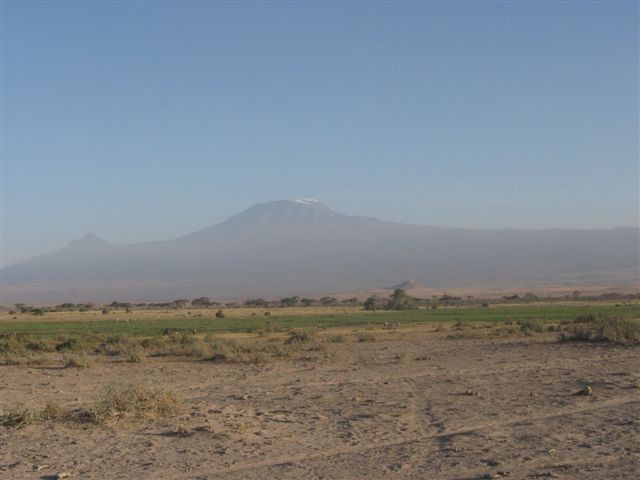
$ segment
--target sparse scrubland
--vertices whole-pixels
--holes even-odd
[[[168,318],[141,317],[131,310],[132,321],[103,320],[114,313],[71,312],[66,320],[26,314],[0,322],[1,401],[0,410],[0,469],[3,479],[40,478],[66,472],[78,478],[138,478],[545,478],[631,478],[637,466],[633,459],[640,451],[629,439],[640,434],[632,413],[639,408],[640,374],[638,363],[640,305],[534,305],[341,312],[291,316],[271,308],[269,316],[226,308],[224,318],[215,318],[217,308],[198,318],[178,311]]]

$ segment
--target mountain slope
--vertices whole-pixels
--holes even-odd
[[[313,199],[274,201],[256,205],[215,226],[169,241],[117,246],[90,235],[59,251],[6,267],[2,272],[4,302],[102,301],[111,299],[151,301],[203,295],[223,299],[241,299],[251,296],[312,295],[393,285],[402,279],[411,278],[417,282],[439,288],[470,286],[481,284],[501,285],[526,284],[534,282],[583,283],[638,282],[639,250],[639,231],[636,227],[605,230],[478,230],[409,225],[338,213]]]

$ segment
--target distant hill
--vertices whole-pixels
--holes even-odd
[[[638,284],[640,234],[638,228],[619,228],[607,230],[517,230],[513,229],[487,230],[410,225],[338,213],[314,199],[276,201],[255,205],[217,225],[173,240],[115,246],[91,234],[72,242],[61,250],[2,268],[3,303],[42,303],[121,300],[156,301],[204,295],[221,300],[298,295],[314,296],[350,290],[354,291],[392,285],[396,288],[441,290],[448,288],[537,284],[630,286]],[[413,280],[397,284],[403,278]]]
[[[400,289],[407,290],[424,289],[429,287],[427,287],[413,280],[408,280],[394,286],[389,287],[386,289],[393,290]]]

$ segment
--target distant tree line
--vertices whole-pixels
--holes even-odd
[[[598,295],[584,294],[577,290],[568,295],[556,296],[542,296],[529,292],[521,295],[514,294],[493,298],[477,298],[473,296],[455,296],[445,292],[441,295],[434,295],[429,298],[420,298],[409,296],[404,289],[396,289],[389,297],[373,295],[364,300],[354,297],[343,299],[327,296],[318,299],[297,296],[287,297],[276,300],[267,300],[263,298],[248,299],[243,302],[216,302],[205,296],[192,299],[178,299],[170,302],[150,303],[138,303],[114,301],[100,306],[93,302],[83,303],[64,303],[53,306],[30,306],[24,303],[16,303],[9,313],[13,315],[17,313],[39,315],[50,312],[83,312],[101,310],[104,314],[113,311],[152,310],[203,309],[212,308],[223,313],[222,308],[237,308],[242,307],[266,309],[300,307],[360,307],[366,310],[400,310],[457,306],[469,306],[486,307],[492,304],[525,304],[535,302],[544,302],[548,303],[570,301],[592,302],[605,301],[627,302],[640,300],[640,292],[629,294],[609,292]]]

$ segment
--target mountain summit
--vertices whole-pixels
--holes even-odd
[[[14,264],[2,270],[3,301],[9,303],[39,303],[128,300],[135,301],[161,301],[184,297],[208,296],[222,300],[295,295],[310,296],[369,289],[382,285],[395,285],[400,278],[414,279],[395,287],[409,289],[423,285],[438,289],[519,286],[559,285],[580,287],[589,285],[638,286],[640,229],[622,228],[607,230],[488,230],[447,228],[404,224],[339,213],[316,200],[303,198],[257,204],[217,225],[173,240],[114,246],[91,234],[56,252]]]
[[[245,226],[249,225],[256,226],[321,223],[339,221],[349,217],[349,216],[338,213],[316,200],[308,199],[294,199],[292,200],[283,200],[257,204],[223,222],[220,226],[224,227],[235,226]]]

